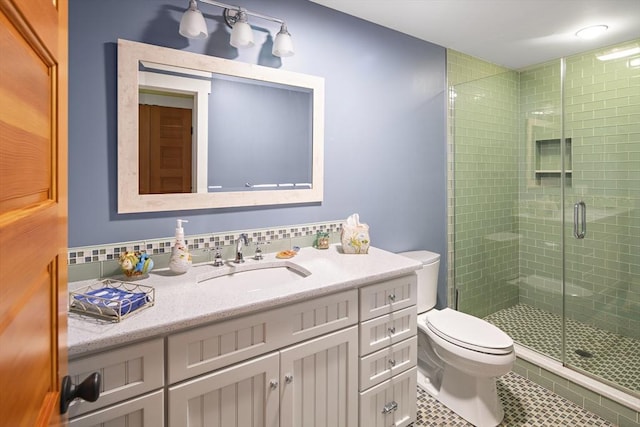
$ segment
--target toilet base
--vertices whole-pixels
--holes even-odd
[[[436,398],[466,420],[478,427],[495,427],[501,422],[504,416],[504,411],[498,396],[495,377],[476,377],[467,374],[450,366],[446,366],[441,387]]]
[[[431,396],[437,399],[438,392],[437,387],[433,384],[425,373],[418,367],[417,374],[417,386]]]

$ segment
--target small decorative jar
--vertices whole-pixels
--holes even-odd
[[[318,249],[328,249],[329,247],[329,233],[327,232],[318,231],[317,234],[314,246]]]

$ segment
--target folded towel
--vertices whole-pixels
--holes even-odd
[[[120,289],[114,288],[101,288],[88,291],[82,295],[76,295],[74,298],[80,302],[85,302],[93,305],[99,308],[108,308],[119,313],[121,316],[129,313],[143,306],[148,300],[147,294],[143,292],[139,292],[135,293]]]

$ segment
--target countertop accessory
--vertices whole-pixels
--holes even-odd
[[[280,251],[276,254],[276,258],[281,259],[288,259],[294,257],[297,253],[297,251],[291,250],[282,250],[284,251]]]
[[[184,238],[184,229],[182,224],[189,221],[178,218],[175,231],[175,242],[171,254],[169,262],[169,268],[173,273],[182,274],[188,271],[192,264],[192,257],[188,250],[188,247]]]
[[[104,279],[76,290],[69,292],[69,311],[113,322],[119,322],[133,314],[154,305],[155,299],[155,289],[150,286],[109,279]]]
[[[368,225],[359,221],[359,214],[355,213],[348,217],[346,221],[342,226],[341,235],[341,240],[343,253],[348,254],[367,254],[370,246],[369,227]]]
[[[124,274],[128,277],[135,278],[146,276],[148,272],[152,270],[154,266],[153,260],[150,257],[145,251],[128,251],[121,254],[118,261]]]
[[[314,243],[314,247],[318,249],[328,249],[330,245],[329,237],[329,233],[324,231],[318,231],[316,237],[316,239]]]

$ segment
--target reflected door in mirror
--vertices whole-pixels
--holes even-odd
[[[148,105],[139,105],[139,112],[139,194],[146,194],[188,193],[192,192],[192,111],[188,109]]]

